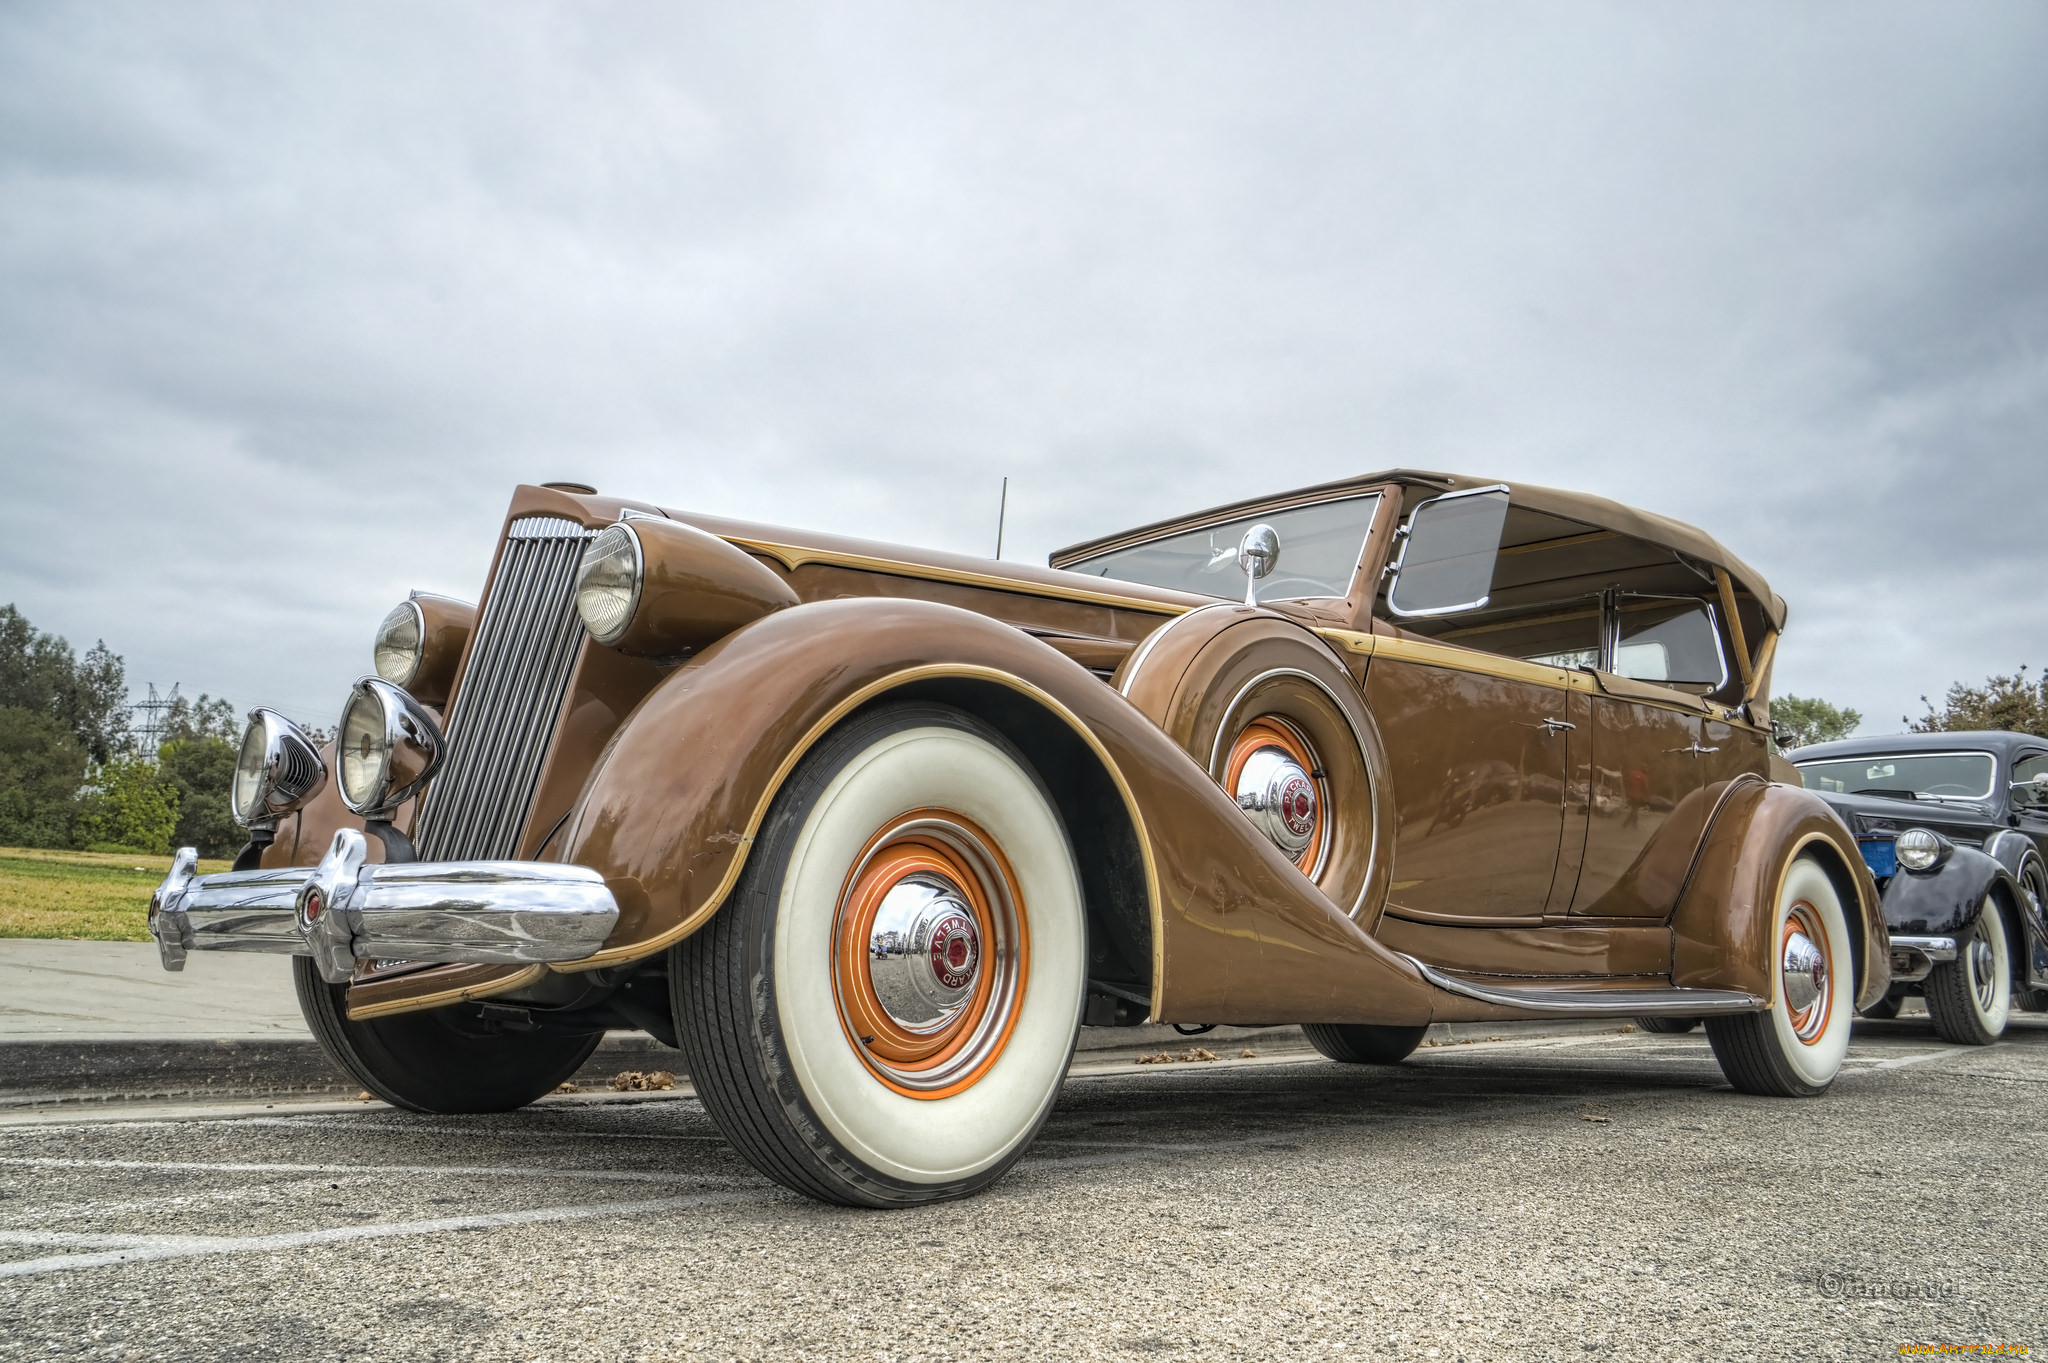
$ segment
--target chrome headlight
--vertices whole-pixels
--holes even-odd
[[[1947,841],[1932,830],[1917,827],[1905,830],[1896,838],[1895,849],[1898,864],[1908,871],[1924,871],[1934,866],[1944,858],[1948,849]]]
[[[328,773],[311,738],[293,722],[271,710],[260,708],[252,711],[238,757],[232,792],[233,814],[243,826],[277,818],[296,809],[324,787]]]
[[[440,763],[445,740],[432,716],[403,690],[382,678],[366,677],[358,680],[342,713],[337,741],[338,786],[342,800],[352,812],[373,818],[389,813],[413,794]]]
[[[409,688],[418,675],[423,654],[426,631],[424,616],[415,600],[407,600],[388,613],[378,628],[373,647],[374,665],[378,675],[397,686]]]
[[[638,607],[643,577],[643,560],[638,539],[624,522],[607,527],[587,544],[577,572],[575,598],[577,611],[590,634],[601,644],[613,644],[625,634]]]

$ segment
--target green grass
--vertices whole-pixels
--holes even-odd
[[[51,938],[130,941],[149,941],[146,919],[150,894],[170,868],[169,856],[0,848],[0,938]],[[201,861],[200,874],[227,870],[228,861]]]

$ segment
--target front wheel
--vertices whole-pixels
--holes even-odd
[[[331,1060],[373,1095],[394,1106],[414,1111],[450,1114],[510,1111],[553,1091],[580,1068],[602,1040],[602,1031],[583,1034],[527,1033],[490,1030],[466,1005],[361,1021],[349,1020],[345,1007],[347,984],[327,984],[309,956],[294,956],[293,973],[297,997],[310,1030]]]
[[[1839,894],[1827,873],[1812,858],[1799,857],[1789,865],[1778,897],[1773,957],[1775,996],[1768,1011],[1706,1018],[1707,1037],[1724,1074],[1738,1091],[1761,1096],[1810,1097],[1824,1093],[1836,1077],[1847,1049],[1854,1011],[1851,941]]]
[[[771,807],[737,887],[709,924],[673,948],[670,977],[681,1045],[700,1100],[738,1152],[769,1178],[823,1201],[894,1208],[959,1197],[985,1189],[1022,1155],[1050,1111],[1073,1055],[1085,993],[1085,915],[1076,862],[1059,813],[1022,754],[992,727],[952,707],[901,702],[858,713],[804,757]]]
[[[1924,986],[1927,1008],[1937,1033],[1952,1044],[1987,1045],[2000,1039],[2008,1023],[2012,1000],[2010,951],[2003,916],[1995,900],[1986,897],[1975,922],[1959,940],[1956,960],[1936,963]]]
[[[1343,1063],[1397,1065],[1416,1049],[1427,1032],[1427,1026],[1397,1026],[1350,1024],[1304,1024],[1302,1030],[1315,1049],[1327,1058]]]

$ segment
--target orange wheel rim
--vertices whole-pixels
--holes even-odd
[[[1310,775],[1315,787],[1317,815],[1310,844],[1294,861],[1303,872],[1313,878],[1320,872],[1329,841],[1330,822],[1327,783],[1315,751],[1304,736],[1290,724],[1275,715],[1257,718],[1246,725],[1232,745],[1222,778],[1224,791],[1235,793],[1247,762],[1262,749],[1278,748]]]
[[[839,1014],[850,1046],[879,1082],[909,1097],[936,1099],[959,1093],[977,1081],[1001,1055],[1016,1020],[1028,971],[1028,931],[1014,873],[996,842],[973,822],[952,811],[924,809],[902,816],[878,831],[864,847],[843,887],[834,923],[832,981]]]
[[[1780,990],[1794,1034],[1803,1045],[1816,1045],[1825,1033],[1832,1011],[1835,976],[1828,937],[1817,909],[1804,899],[1793,904],[1782,927],[1779,940]]]

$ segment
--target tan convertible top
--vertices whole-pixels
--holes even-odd
[[[1504,480],[1420,470],[1398,469],[1356,476],[1283,494],[1244,501],[1074,545],[1054,552],[1048,562],[1058,569],[1105,551],[1179,529],[1190,529],[1260,511],[1327,499],[1345,492],[1396,483],[1404,488],[1404,515],[1421,501],[1444,492],[1485,486],[1506,486],[1511,506],[1610,531],[1672,550],[1702,565],[1724,569],[1736,585],[1756,599],[1774,628],[1783,629],[1787,608],[1761,575],[1709,535],[1694,526],[1590,494]]]

